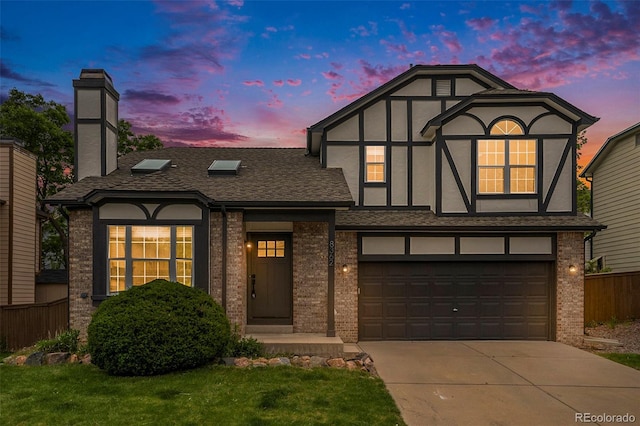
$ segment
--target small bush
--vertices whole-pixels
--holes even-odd
[[[228,354],[232,357],[247,357],[251,358],[262,357],[265,353],[264,349],[264,345],[256,339],[251,337],[244,337],[240,338],[236,334],[229,345],[229,350]]]
[[[229,322],[222,309],[210,296],[199,290],[163,280],[156,280],[141,286],[132,288],[102,302],[94,314],[88,329],[88,349],[91,354],[93,363],[113,375],[130,376],[154,375],[201,366],[225,354],[231,335]]]
[[[37,341],[36,346],[37,350],[45,353],[62,352],[69,352],[74,353],[78,351],[78,344],[79,330],[70,329],[58,334],[54,339],[48,339]]]

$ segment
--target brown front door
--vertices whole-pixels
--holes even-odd
[[[261,324],[288,325],[292,324],[292,241],[291,234],[273,233],[266,234],[255,233],[248,236],[251,243],[248,266],[249,277],[248,284],[248,324]]]

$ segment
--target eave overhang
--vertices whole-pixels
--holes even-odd
[[[542,103],[564,115],[578,123],[578,132],[583,130],[597,122],[599,118],[591,115],[574,106],[553,93],[543,92],[518,91],[517,93],[511,93],[506,91],[499,94],[500,90],[491,90],[490,93],[479,93],[471,96],[466,100],[457,104],[451,108],[427,122],[421,131],[421,135],[427,139],[432,141],[435,137],[437,130],[449,121],[478,104],[488,104],[495,105],[524,102],[533,104],[538,103]]]

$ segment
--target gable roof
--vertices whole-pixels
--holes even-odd
[[[455,105],[427,122],[420,133],[426,138],[432,140],[435,135],[435,131],[448,121],[454,118],[459,114],[469,109],[475,104],[495,104],[526,101],[527,102],[542,102],[559,112],[579,123],[578,130],[581,131],[590,126],[599,120],[599,118],[592,116],[552,93],[521,90],[513,88],[507,89],[496,88],[483,91],[469,96],[469,98]]]
[[[580,177],[592,177],[593,173],[612,149],[617,142],[636,132],[640,131],[640,121],[630,127],[608,138],[581,173],[580,172]]]
[[[424,75],[467,75],[475,77],[489,86],[494,88],[515,89],[511,84],[503,80],[475,64],[469,64],[465,65],[416,65],[409,68],[408,70],[368,93],[315,124],[311,126],[307,129],[307,147],[308,151],[312,152],[311,139],[311,133],[318,132],[370,102],[392,91],[417,76]]]
[[[167,148],[151,151],[133,152],[118,159],[118,169],[107,176],[99,177],[87,177],[52,196],[45,201],[50,204],[87,205],[108,197],[119,198],[196,198],[207,204],[244,207],[257,206],[315,206],[349,207],[354,203],[341,169],[323,169],[316,158],[307,157],[303,148],[189,148]],[[214,160],[241,160],[241,166],[238,175],[210,176],[207,170]],[[171,165],[168,169],[145,174],[132,174],[131,168],[144,159],[171,159]]]

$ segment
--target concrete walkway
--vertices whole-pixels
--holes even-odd
[[[359,346],[373,358],[377,370],[397,404],[407,425],[567,425],[580,424],[579,415],[589,424],[621,424],[623,418],[610,417],[587,420],[588,416],[635,416],[635,424],[640,424],[640,372],[579,349],[555,342],[528,342],[466,341],[462,342],[360,342]]]

